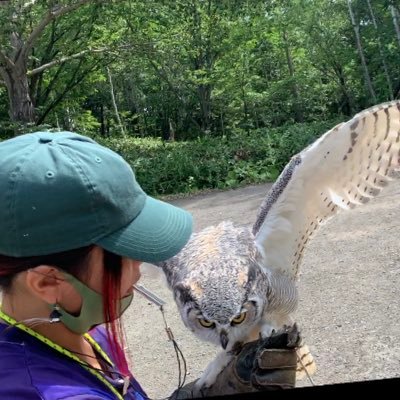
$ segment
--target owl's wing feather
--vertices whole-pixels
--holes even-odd
[[[266,267],[280,270],[292,277],[297,277],[304,250],[311,237],[318,227],[341,210],[348,210],[367,202],[371,197],[375,197],[388,182],[393,171],[399,167],[400,157],[400,101],[394,101],[376,106],[361,112],[345,123],[339,125],[327,132],[310,146],[292,158],[271,189],[261,206],[256,222],[253,227],[256,243],[264,257]]]

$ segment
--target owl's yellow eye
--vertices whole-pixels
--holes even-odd
[[[246,318],[246,312],[243,312],[237,316],[236,317],[232,319],[232,324],[241,324]]]
[[[200,319],[198,320],[200,324],[200,325],[206,328],[212,328],[216,325],[214,323],[205,319]]]

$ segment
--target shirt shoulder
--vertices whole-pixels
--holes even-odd
[[[0,341],[0,398],[4,399],[23,400],[42,400],[44,399],[32,384],[32,379],[26,367],[24,350],[21,344],[4,341]]]
[[[16,328],[11,328],[5,331],[0,323],[0,399],[27,400],[65,400],[69,399],[102,400],[115,400],[115,395],[101,382],[93,375],[76,362],[58,353],[54,349],[35,338]]]
[[[0,399],[27,400],[80,400],[115,400],[115,394],[97,377],[77,362],[65,355],[58,352],[51,347],[17,328],[10,328],[6,325],[0,323]],[[90,332],[91,335],[109,357],[109,345],[106,331],[104,327],[98,327]],[[123,399],[142,399],[147,397],[138,382],[131,376],[131,384],[127,394]]]

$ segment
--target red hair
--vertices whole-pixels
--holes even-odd
[[[120,289],[122,274],[122,257],[105,250],[103,252],[103,279],[102,286],[103,308],[106,325],[106,329],[111,351],[111,355],[114,360],[117,367],[122,374],[126,375],[130,374],[127,361],[124,350],[125,343],[121,321],[118,319],[120,302]],[[94,245],[84,247],[80,248],[48,255],[25,257],[13,257],[0,255],[0,288],[4,291],[8,291],[12,289],[12,283],[17,274],[40,265],[50,265],[58,268],[70,274],[83,281],[87,275],[87,270],[90,252],[94,249]]]
[[[121,295],[120,287],[122,276],[122,257],[121,257],[105,250],[104,251],[103,259],[104,263],[102,292],[103,298],[103,308],[106,325],[107,334],[110,345],[112,355],[119,370],[125,375],[130,375],[129,368],[125,353],[124,351],[125,343],[124,333],[121,321],[119,318],[119,311]]]

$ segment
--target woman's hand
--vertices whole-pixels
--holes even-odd
[[[181,389],[174,392],[171,398],[176,399],[194,398],[241,393],[263,391],[268,391],[280,389],[294,388],[296,379],[297,355],[297,350],[301,343],[301,339],[300,334],[295,323],[293,327],[274,333],[271,337],[247,343],[245,345],[237,344],[232,351],[233,355],[231,360],[218,376],[214,384],[211,387],[196,389],[193,382],[186,385]]]

